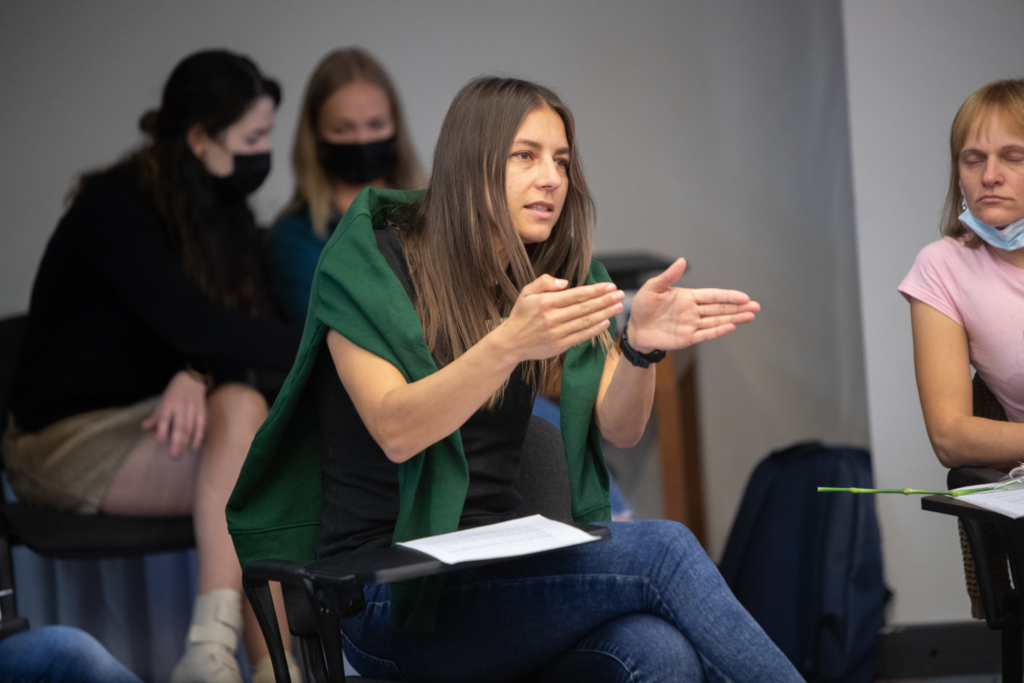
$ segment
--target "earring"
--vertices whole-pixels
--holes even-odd
[[[966,211],[968,207],[967,208],[966,200],[964,199],[962,199],[962,210],[965,211]]]

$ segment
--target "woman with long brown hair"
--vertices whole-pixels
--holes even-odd
[[[160,108],[143,115],[140,125],[147,138],[142,147],[109,169],[85,175],[46,249],[32,292],[25,349],[18,364],[11,395],[12,420],[5,436],[4,453],[11,486],[23,501],[79,512],[151,516],[192,515],[198,554],[198,591],[185,652],[171,678],[176,683],[242,681],[234,652],[243,629],[258,681],[273,680],[266,648],[250,608],[243,614],[240,567],[227,531],[224,508],[250,444],[268,409],[263,396],[244,381],[250,369],[286,370],[292,364],[299,339],[294,329],[267,316],[272,309],[265,281],[261,240],[246,199],[264,180],[270,168],[270,134],[281,90],[246,57],[223,51],[205,51],[187,57],[175,67],[164,88]]]
[[[941,226],[943,238],[924,247],[898,290],[910,301],[916,376],[927,432],[940,463],[950,468],[970,465],[1012,468],[1024,458],[1024,380],[1021,375],[1022,333],[1024,326],[1024,79],[991,82],[970,95],[957,112],[950,131],[950,178]],[[972,365],[1005,412],[1006,422],[973,416]]]
[[[274,294],[289,320],[299,325],[305,320],[313,274],[323,246],[357,194],[365,187],[415,189],[423,186],[423,174],[406,127],[402,106],[392,81],[381,65],[368,53],[358,48],[348,48],[328,54],[316,68],[306,87],[293,146],[292,161],[296,187],[293,197],[273,226],[268,241],[270,274]]]
[[[575,521],[611,524],[611,539],[446,575],[442,581],[366,586],[364,612],[342,621],[347,658],[363,675],[390,680],[437,681],[541,680],[634,681],[670,680],[799,681],[797,672],[733,596],[707,555],[684,526],[666,521],[609,522],[608,482],[598,435],[623,448],[636,444],[651,413],[657,364],[664,352],[725,335],[752,319],[760,307],[741,291],[674,288],[686,265],[682,258],[637,291],[619,351],[612,342],[611,320],[625,299],[592,256],[594,208],[582,171],[571,112],[551,90],[526,81],[485,76],[461,89],[447,115],[436,146],[431,182],[425,194],[367,190],[357,198],[324,251],[314,283],[303,343],[287,384],[257,438],[228,508],[232,533],[242,559],[289,555],[356,553],[398,542],[511,519],[520,500],[513,486],[535,394],[548,382],[561,382],[562,433]],[[321,477],[299,480],[300,466],[318,457]],[[267,484],[288,481],[277,496]],[[299,489],[310,503],[296,504]]]

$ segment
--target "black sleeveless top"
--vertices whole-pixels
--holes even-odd
[[[316,554],[321,558],[364,549],[390,546],[399,510],[399,465],[390,461],[365,427],[339,379],[326,343],[322,343],[310,380],[317,399],[321,435],[323,507]],[[512,519],[521,499],[513,487],[519,468],[519,452],[524,441],[533,405],[533,392],[517,368],[511,376],[500,404],[492,410],[480,408],[460,429],[469,471],[469,484],[460,522],[460,529]],[[414,293],[398,235],[392,230],[376,231],[377,246],[413,301]]]

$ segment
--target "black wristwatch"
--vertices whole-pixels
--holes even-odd
[[[666,351],[657,349],[645,354],[641,353],[629,345],[627,335],[628,323],[623,329],[620,346],[624,356],[632,365],[642,368],[647,368],[650,364],[659,362],[664,359],[666,355]]]

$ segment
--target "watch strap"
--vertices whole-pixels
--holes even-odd
[[[623,329],[620,345],[623,355],[632,365],[642,368],[647,368],[653,363],[657,363],[664,359],[666,355],[666,351],[657,349],[645,354],[639,352],[628,343],[628,338],[627,334],[628,324]]]

